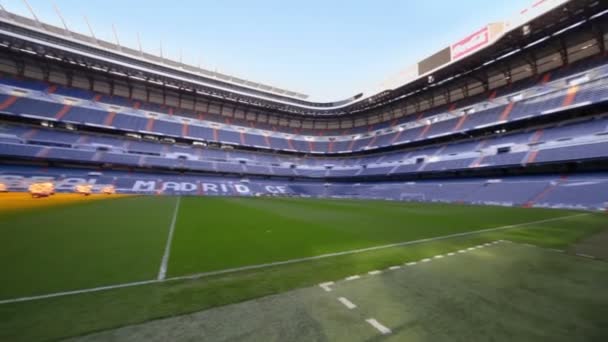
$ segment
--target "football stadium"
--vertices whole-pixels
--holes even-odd
[[[416,62],[378,89],[335,101],[316,102],[303,93],[210,70],[99,37],[0,8],[0,270],[0,341],[608,341],[608,2],[597,0],[538,0],[505,21],[489,23]]]

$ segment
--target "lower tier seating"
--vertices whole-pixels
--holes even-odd
[[[1,164],[0,169],[0,182],[5,183],[10,191],[27,191],[28,185],[35,181],[46,180],[54,181],[57,192],[71,192],[76,184],[89,183],[98,189],[105,185],[114,185],[119,193],[154,194],[158,193],[180,195],[229,196],[287,196],[374,199],[408,201],[447,202],[512,206],[537,207],[570,208],[592,210],[605,210],[608,206],[608,173],[573,174],[567,175],[520,176],[497,178],[444,179],[412,182],[342,183],[333,183],[310,181],[264,180],[253,178],[198,176],[185,174],[154,173],[110,171],[58,168],[44,168]]]

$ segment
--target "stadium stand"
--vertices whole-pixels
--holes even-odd
[[[86,181],[91,181],[95,184],[115,184],[117,191],[124,193],[155,194],[159,188],[166,194],[196,195],[275,196],[292,196],[371,199],[416,201],[449,202],[514,206],[521,205],[544,207],[586,209],[605,209],[605,194],[608,189],[608,173],[594,173],[565,177],[558,175],[528,176],[515,176],[499,178],[475,178],[460,180],[446,179],[409,182],[337,183],[324,183],[296,180],[266,180],[229,177],[186,175],[178,175],[144,172],[137,173],[120,171],[95,172],[92,176],[90,170],[68,168],[41,168],[28,166],[6,166],[0,175],[0,180],[11,188],[24,190],[34,180],[46,179],[55,181],[57,191],[71,191],[73,185]]]
[[[462,57],[453,55],[443,61],[428,59],[417,64],[417,76],[374,94],[362,94],[343,101],[316,104],[301,94],[252,82],[224,81],[171,66],[176,64],[146,61],[128,51],[113,51],[110,44],[104,49],[39,31],[16,14],[3,11],[0,37],[5,40],[0,50],[0,176],[29,178],[46,170],[54,179],[85,178],[86,170],[98,170],[98,182],[115,184],[118,192],[156,192],[156,185],[149,190],[138,190],[137,183],[164,180],[163,185],[184,182],[195,184],[196,192],[167,188],[164,192],[198,195],[271,195],[370,198],[412,201],[437,201],[509,205],[570,207],[602,209],[608,200],[596,192],[608,185],[608,53],[605,49],[607,16],[602,6],[586,1],[562,3],[516,25],[485,28],[490,38],[484,46]],[[250,189],[248,193],[205,191],[202,182],[240,183],[245,178]],[[26,38],[36,33],[55,45],[38,44]],[[102,54],[110,58],[109,67],[98,60]],[[532,33],[523,29],[532,23],[536,29]],[[430,64],[434,66],[424,72],[421,66]],[[286,191],[274,192],[277,186]]]
[[[190,119],[186,135],[173,115],[150,111],[159,107],[152,105],[136,108],[114,106],[111,110],[99,110],[100,106],[109,105],[105,102],[89,100],[93,95],[81,90],[76,93],[81,96],[76,104],[66,105],[67,101],[73,101],[74,97],[68,98],[54,93],[51,97],[46,90],[36,90],[36,83],[19,82],[22,87],[11,86],[14,82],[4,79],[0,81],[0,90],[6,99],[11,99],[10,94],[18,90],[22,95],[3,108],[2,114],[7,115],[46,118],[61,122],[105,126],[122,131],[145,132],[166,136],[195,139],[210,142],[307,153],[349,153],[464,132],[475,129],[552,113],[564,107],[595,104],[608,100],[608,73],[604,58],[597,60],[592,69],[571,68],[569,72],[562,72],[560,78],[548,83],[522,91],[520,100],[510,92],[499,98],[473,103],[456,113],[439,110],[422,116],[422,120],[412,121],[411,116],[392,123],[397,126],[405,124],[404,129],[387,133],[381,131],[387,124],[366,126],[353,130],[352,134],[365,135],[351,138],[346,145],[329,152],[330,136],[337,132],[322,130],[308,130],[314,137],[295,135],[289,139],[275,132],[263,131],[233,124],[224,124],[220,127],[215,127],[210,115],[206,114],[204,120]],[[569,85],[571,79],[588,80],[577,85],[575,97],[570,92],[573,87]],[[176,116],[192,117],[192,113],[177,113]],[[597,79],[588,78],[590,74],[603,75]],[[270,145],[266,140],[267,136],[272,138]],[[126,99],[118,103],[126,103]]]

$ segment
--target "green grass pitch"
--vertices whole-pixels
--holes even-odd
[[[504,242],[438,259],[390,270],[385,269],[379,274],[370,275],[362,274],[360,279],[352,281],[338,281],[331,285],[332,292],[323,291],[318,287],[309,287],[191,314],[167,318],[88,335],[71,342],[98,342],[112,340],[137,341],[189,341],[193,340],[216,341],[393,341],[603,341],[608,333],[608,317],[604,314],[608,296],[603,295],[608,276],[606,262],[590,260],[544,249]],[[382,335],[363,321],[371,316],[393,331],[388,335]],[[338,299],[347,299],[357,307],[349,310]]]
[[[395,202],[342,200],[292,199],[210,198],[188,197],[183,199],[179,212],[169,266],[169,276],[176,276],[279,261],[438,236],[540,220],[573,214],[572,212],[539,209],[533,210],[514,208],[435,204],[411,204]]]
[[[492,239],[503,238],[561,248],[606,227],[605,214],[578,215],[575,211],[444,204],[429,204],[371,201],[263,198],[216,198],[184,197],[180,200],[168,265],[168,278],[301,258],[511,225],[530,224],[510,229],[398,248],[392,248],[189,280],[172,281],[114,290],[0,305],[0,340],[30,340],[65,337],[194,311],[280,292],[379,268]],[[158,274],[174,212],[177,197],[128,197],[15,212],[0,212],[0,231],[3,246],[0,250],[0,265],[5,281],[0,283],[0,300],[155,279]]]

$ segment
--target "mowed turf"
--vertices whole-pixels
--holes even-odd
[[[364,274],[370,271],[414,261],[500,239],[505,239],[548,247],[564,249],[585,237],[606,229],[608,220],[605,213],[592,213],[574,214],[555,211],[556,220],[537,222],[501,230],[404,246],[368,251],[364,253],[348,254],[333,257],[258,269],[223,274],[200,278],[177,280],[96,292],[4,304],[0,305],[0,341],[39,341],[56,340],[182,314],[189,313],[314,285],[324,282],[339,280],[354,274]],[[557,281],[561,281],[570,271],[561,267],[552,267],[545,272],[552,273]],[[465,267],[468,274],[477,274],[477,268],[472,264],[464,262],[463,266],[455,266],[449,269],[457,274]],[[450,206],[417,204],[403,207],[437,208]],[[578,292],[593,295],[595,290],[584,286]],[[536,210],[512,210],[515,215]],[[529,263],[542,265],[539,261],[532,256]],[[591,272],[587,278],[602,282]],[[230,253],[239,253],[242,251],[226,247]],[[576,310],[582,309],[590,315],[596,315],[582,306]],[[433,325],[434,320],[432,315],[427,322],[420,322]],[[241,324],[232,319],[224,324]],[[470,284],[481,286],[473,277]],[[303,327],[299,321],[293,323],[294,327]],[[173,198],[166,205],[172,207],[175,202]],[[441,274],[437,274],[437,282],[444,278]],[[260,316],[258,308],[253,314]],[[323,292],[317,285],[315,291]],[[179,333],[180,328],[169,333]],[[493,272],[491,265],[486,272]],[[444,290],[449,292],[449,283]],[[407,229],[413,229],[411,223]],[[199,215],[204,215],[202,208]],[[579,257],[564,255],[570,258]],[[485,208],[473,207],[481,210]]]
[[[462,253],[446,254],[429,262],[406,266],[396,270],[383,269],[381,274],[362,274],[360,279],[349,281],[339,281],[331,285],[331,292],[327,292],[316,286],[182,316],[163,319],[94,334],[73,340],[80,342],[119,340],[128,341],[429,341],[605,341],[608,336],[608,294],[604,291],[608,280],[608,263],[568,255],[550,250],[505,242]],[[391,329],[391,334],[383,336],[363,320],[372,317]],[[349,311],[337,298],[345,298],[357,306]]]
[[[439,204],[427,204],[374,201],[256,198],[221,198],[183,197],[179,208],[169,260],[168,276],[180,276],[274,262],[439,236],[573,215],[570,211]],[[4,246],[0,251],[0,266],[6,279],[12,280],[0,284],[0,299],[5,299],[156,279],[176,205],[177,197],[134,197],[93,201],[83,196],[79,202],[75,196],[60,194],[50,199],[23,199],[32,204],[31,209],[0,212],[0,231]],[[50,204],[57,202],[57,206],[44,206],[45,201]]]
[[[576,214],[571,211],[443,204],[427,204],[378,201],[252,198],[208,198],[188,197],[182,199],[173,242],[168,271],[170,277],[287,260],[407,241],[548,219]]]
[[[102,200],[68,194],[58,194],[50,198],[32,199],[25,194],[20,202],[30,201],[31,206],[28,210],[19,204],[17,212],[3,211],[0,215],[0,234],[1,238],[0,263],[4,281],[0,282],[0,299],[19,297],[151,279],[156,276],[161,260],[175,199],[162,197],[131,197]],[[2,208],[10,207],[13,203],[2,196]]]

